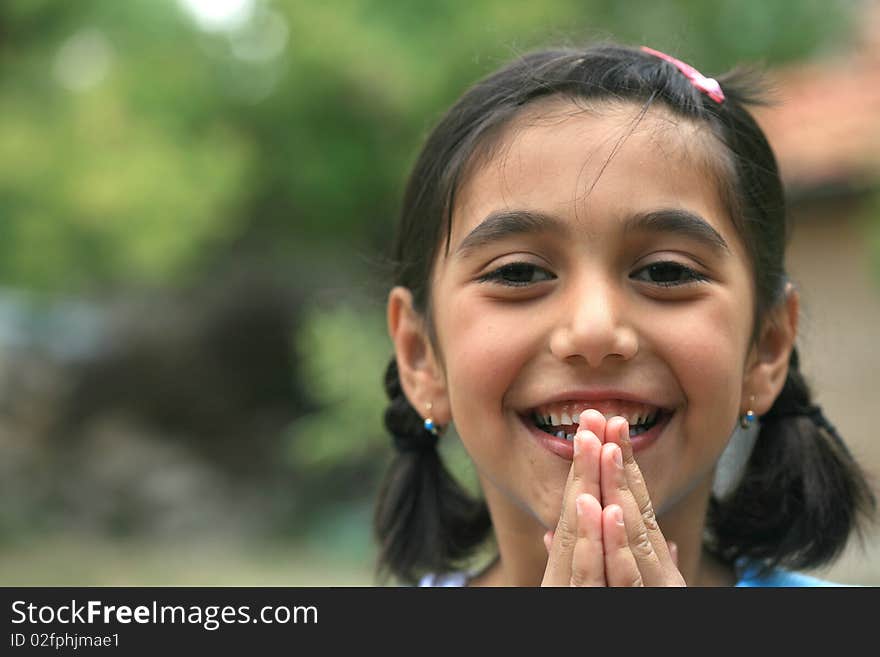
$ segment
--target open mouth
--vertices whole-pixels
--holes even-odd
[[[571,442],[578,429],[578,417],[573,418],[567,415],[556,416],[542,413],[534,410],[529,416],[531,423],[539,430],[551,436]],[[629,423],[629,436],[634,438],[649,431],[659,423],[663,422],[672,415],[672,411],[660,408],[656,408],[651,411],[642,412],[633,417],[624,416]],[[608,420],[616,414],[603,414]]]

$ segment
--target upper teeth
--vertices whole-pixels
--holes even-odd
[[[642,404],[636,404],[627,402],[613,401],[611,402],[595,402],[591,404],[582,402],[572,402],[560,404],[554,404],[555,408],[550,409],[545,406],[536,410],[534,414],[536,420],[539,424],[554,426],[577,425],[582,411],[591,408],[596,408],[607,419],[617,416],[623,416],[631,426],[648,423],[654,420],[660,409]]]

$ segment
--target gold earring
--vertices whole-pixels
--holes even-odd
[[[432,408],[432,403],[428,401],[427,406],[428,417],[424,421],[424,426],[425,430],[431,433],[432,435],[437,436],[439,435],[439,430],[434,421],[430,416]]]
[[[740,421],[740,426],[743,428],[749,428],[755,420],[756,416],[753,410],[750,407],[745,414],[741,416]],[[755,395],[750,395],[750,405],[754,403],[755,399]]]

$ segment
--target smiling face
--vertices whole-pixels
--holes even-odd
[[[592,407],[609,414],[649,413],[654,406],[670,411],[654,439],[645,441],[635,453],[660,518],[690,494],[707,495],[713,469],[735,426],[740,409],[752,318],[753,286],[747,256],[722,203],[712,173],[712,139],[696,127],[658,107],[650,109],[630,135],[638,107],[604,105],[588,112],[563,99],[536,101],[507,127],[492,154],[472,168],[457,196],[448,257],[441,250],[433,271],[432,302],[437,362],[445,394],[439,406],[447,409],[477,470],[493,516],[513,517],[554,528],[570,464],[564,440],[545,439],[533,416]],[[621,399],[647,404],[642,407],[624,404]]]

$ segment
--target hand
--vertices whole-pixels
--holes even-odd
[[[603,446],[599,436],[604,437],[606,421],[603,415],[592,408],[581,414],[578,431],[574,439],[574,457],[564,491],[561,511],[555,532],[549,532],[545,536],[545,546],[549,545],[549,555],[542,586],[605,586],[604,553],[602,542],[601,522],[602,510],[598,501],[601,497],[600,474],[600,458]]]
[[[632,453],[626,418],[615,417],[607,421],[593,409],[583,412],[575,441],[575,455],[563,497],[563,505],[556,531],[545,534],[545,542],[549,555],[542,586],[684,586],[685,582],[677,567],[677,549],[668,545],[659,528],[643,478]]]
[[[675,558],[659,527],[643,476],[634,458],[629,435],[629,425],[625,418],[615,416],[606,423],[605,441],[600,458],[600,476],[603,505],[603,521],[606,576],[609,586],[686,586],[685,582],[677,567],[677,548]],[[605,519],[605,511],[615,506],[622,508],[623,525],[613,525]]]

